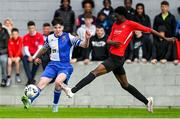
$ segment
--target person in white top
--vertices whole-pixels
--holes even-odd
[[[81,37],[79,38],[83,40],[84,38],[85,40],[85,34],[87,30],[91,33],[91,36],[94,36],[96,32],[96,26],[92,24],[93,20],[93,18],[92,14],[88,13],[86,13],[85,16],[85,24],[81,25],[82,26],[78,28],[77,33],[78,37]],[[83,64],[88,64],[89,62],[89,57],[87,48],[74,47],[72,57],[71,63],[76,63],[78,61],[82,61],[85,63]]]

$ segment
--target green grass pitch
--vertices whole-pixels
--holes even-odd
[[[16,107],[0,106],[0,118],[180,118],[180,108],[170,108],[172,109],[164,108],[156,108],[154,109],[154,113],[148,113],[145,108],[60,108],[58,113],[52,113],[50,107],[42,108],[44,107],[33,107],[27,110],[26,110],[21,107]]]

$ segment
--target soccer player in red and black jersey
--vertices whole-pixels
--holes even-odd
[[[116,22],[112,25],[112,30],[108,39],[107,42],[110,46],[109,50],[110,54],[109,58],[100,64],[97,68],[92,71],[84,78],[74,87],[71,89],[67,87],[66,86],[66,91],[68,96],[71,97],[78,91],[85,86],[91,82],[97,77],[112,71],[122,87],[124,89],[146,105],[149,112],[153,112],[153,97],[147,98],[140,93],[135,87],[128,83],[125,71],[123,65],[125,60],[124,55],[126,48],[132,39],[133,34],[135,30],[137,30],[148,33],[151,33],[158,36],[159,37],[170,41],[174,39],[175,38],[167,38],[163,36],[162,36],[156,31],[150,28],[141,25],[135,22],[126,19],[127,10],[123,7],[119,7],[115,9]]]

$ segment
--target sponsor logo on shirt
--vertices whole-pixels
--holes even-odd
[[[121,34],[122,30],[116,30],[115,29],[114,34],[117,35]]]
[[[107,44],[103,41],[98,42],[96,41],[92,41],[92,45],[96,47],[103,47]]]

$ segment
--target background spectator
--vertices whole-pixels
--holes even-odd
[[[20,75],[20,60],[22,56],[22,43],[23,43],[22,39],[19,35],[19,30],[17,28],[13,28],[11,32],[12,37],[8,40],[8,62],[7,75],[8,73],[7,77],[7,81],[6,86],[10,86],[12,79],[11,81],[12,65],[14,62],[16,66],[16,74],[15,78],[16,82],[19,82],[17,83],[21,82]]]
[[[149,59],[150,60],[152,52],[152,42],[150,38],[150,35],[145,33],[142,33],[142,37],[141,35],[138,35],[138,37],[135,37],[136,41],[139,41],[138,38],[141,39],[141,42],[140,44],[142,45],[142,51],[143,55],[142,56],[142,62],[146,63]],[[135,14],[134,17],[134,21],[135,21],[143,25],[151,28],[151,24],[149,16],[145,14],[145,10],[144,5],[143,3],[138,3],[136,6]],[[137,31],[136,33],[138,33]]]
[[[33,61],[33,54],[34,56],[36,52],[41,48],[42,48],[42,47],[44,43],[43,35],[40,33],[36,31],[36,27],[34,21],[30,21],[27,23],[28,31],[30,33],[28,33],[24,36],[23,41],[24,56],[22,62],[23,60],[23,64],[25,71],[26,75],[28,79],[28,81],[26,85],[33,84],[35,84],[36,81],[34,80],[39,64],[35,64]],[[32,63],[32,68],[30,68],[30,63]]]
[[[61,0],[61,4],[59,9],[56,10],[54,15],[54,19],[58,17],[62,19],[63,19],[64,25],[64,31],[67,32],[73,33],[73,31],[75,20],[75,15],[74,10],[73,12],[71,5],[70,7],[70,3],[71,1],[69,0]]]
[[[173,37],[175,36],[176,22],[175,16],[169,12],[169,3],[166,1],[162,1],[161,4],[161,13],[155,17],[154,22],[153,28],[156,30],[158,30],[159,26],[165,26],[167,30],[165,33],[165,36],[168,37]],[[175,43],[171,42],[170,46],[171,48],[171,53],[169,57],[166,59],[170,59],[168,60],[170,61],[174,60],[174,55],[173,57],[174,52],[173,50],[175,46]],[[161,61],[164,62],[162,63],[166,63],[168,61],[165,59]]]
[[[96,22],[96,25],[102,25],[104,28],[106,34],[109,34],[113,23],[111,20],[110,22],[110,18],[109,20],[105,13],[101,12],[99,13],[98,14]]]
[[[84,40],[85,39],[85,35],[86,31],[89,31],[91,34],[91,36],[95,35],[96,30],[96,26],[92,24],[93,20],[93,18],[92,14],[88,13],[86,13],[84,17],[85,17],[85,24],[78,28],[77,33],[77,34],[80,38],[80,39]],[[74,47],[72,58],[73,58],[71,62],[74,63],[77,61],[84,61],[85,64],[88,64],[89,60],[88,53],[88,48]]]
[[[176,43],[177,53],[177,57],[176,57],[178,61],[175,62],[175,64],[179,63],[180,59],[180,20],[179,20],[176,27],[176,39],[177,37]],[[179,6],[177,10],[179,14],[180,16],[180,8]]]
[[[95,6],[94,1],[92,0],[83,0],[82,3],[82,8],[84,9],[84,13],[78,16],[78,18],[76,20],[76,26],[79,27],[86,22],[84,21],[85,19],[85,14],[87,13],[92,14],[93,10],[93,9]],[[95,24],[96,20],[96,18],[97,17],[93,16],[93,22],[91,23]]]
[[[158,60],[159,61],[163,64],[166,63],[163,61],[167,61],[170,57],[172,48],[171,46],[171,43],[167,41],[160,38],[155,37],[153,43],[153,50],[151,63],[156,64]],[[167,33],[167,28],[164,26],[159,26],[158,31],[158,32],[164,36],[165,36],[166,31]]]
[[[180,25],[177,29],[178,32],[176,34],[176,39],[177,37],[176,43],[177,53],[177,57],[176,57],[178,61],[176,62],[175,63],[175,64],[179,63],[180,59]]]
[[[43,33],[44,41],[46,41],[47,37],[52,33],[51,28],[51,27],[50,23],[44,23],[43,26]],[[49,58],[51,51],[51,49],[48,49],[48,50],[44,55],[43,54],[41,58],[42,62],[42,66],[44,70],[45,68],[49,62],[50,60],[50,56]]]
[[[126,18],[130,20],[134,20],[134,16],[135,12],[134,8],[132,6],[133,1],[131,0],[124,0],[124,7],[125,7],[127,11],[127,15]]]
[[[180,20],[178,20],[176,27],[176,37],[178,35],[179,31],[180,24]],[[179,14],[180,16],[180,8],[179,6],[177,10]]]
[[[133,49],[134,47],[133,52],[133,56],[134,62],[138,62],[137,63],[141,60],[143,55],[142,56],[143,52],[142,50],[143,40],[143,35],[141,31],[135,31],[135,35],[133,39]]]
[[[104,7],[99,11],[102,12],[103,12],[112,23],[114,20],[114,18],[113,13],[114,15],[114,10],[112,6],[111,5],[111,0],[103,0],[103,5]]]
[[[130,20],[134,20],[134,16],[135,12],[134,8],[132,6],[133,1],[131,0],[124,0],[124,7],[126,8],[127,12],[126,18]],[[126,61],[124,61],[128,64],[130,64],[132,62],[133,58],[133,40],[132,40],[127,47],[127,48],[125,52],[125,57]]]
[[[10,35],[13,28],[14,27],[13,22],[11,19],[8,18],[4,20],[4,25],[3,23],[4,26],[2,27],[6,28],[7,32],[8,30],[9,35]]]
[[[89,48],[89,53],[91,54],[92,60],[93,61],[101,61],[105,60],[108,56],[108,50],[106,42],[107,38],[107,34],[106,36],[105,31],[103,27],[104,26],[99,25],[97,26],[96,27],[96,32],[95,36],[92,36],[90,40],[89,46],[88,50]]]
[[[5,87],[6,85],[7,69],[6,71],[7,67],[7,48],[9,36],[8,31],[4,28],[2,27],[2,23],[0,23],[0,63],[1,67],[2,79],[1,86]]]

